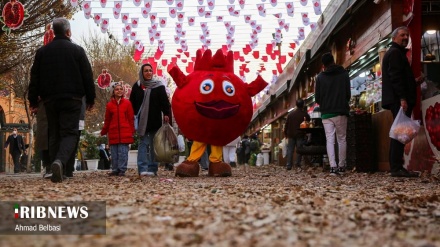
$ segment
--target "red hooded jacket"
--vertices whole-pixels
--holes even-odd
[[[121,98],[119,103],[113,98],[107,105],[105,115],[104,125],[101,131],[101,135],[108,135],[109,145],[118,144],[130,144],[134,142],[133,136],[135,132],[134,125],[134,114],[132,106],[130,101],[124,98]]]

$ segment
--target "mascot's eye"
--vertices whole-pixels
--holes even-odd
[[[227,96],[231,96],[235,95],[235,88],[231,82],[227,81],[223,81],[223,90]]]
[[[211,79],[207,79],[203,81],[200,86],[200,92],[203,94],[208,94],[212,92],[214,88],[214,83]]]

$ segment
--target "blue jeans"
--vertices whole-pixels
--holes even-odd
[[[140,136],[139,139],[138,154],[137,158],[138,170],[139,174],[142,172],[150,172],[157,173],[158,169],[158,164],[155,160],[154,146],[153,141],[156,132],[147,132],[144,136]]]
[[[110,145],[111,155],[112,171],[115,172],[120,172],[125,173],[127,169],[128,158],[129,146],[128,144],[112,144],[114,145]]]
[[[205,151],[202,156],[200,160],[200,164],[203,169],[208,169],[209,167],[209,159],[208,150],[206,147]]]
[[[304,137],[299,137],[295,138],[288,138],[287,151],[287,167],[292,167],[292,158],[295,148],[302,147],[304,144]],[[295,164],[296,166],[300,166],[302,157],[302,155],[297,153],[297,159]]]

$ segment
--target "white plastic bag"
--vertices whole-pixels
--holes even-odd
[[[287,154],[287,138],[282,138],[284,139],[280,142],[279,147],[281,149],[282,153],[282,157],[285,158]]]
[[[263,154],[261,153],[260,152],[257,156],[256,162],[256,166],[262,166],[264,162]]]
[[[178,145],[179,152],[184,152],[185,150],[185,144],[184,137],[182,135],[178,135],[177,137]]]
[[[414,138],[417,134],[420,128],[420,124],[418,120],[413,120],[405,115],[402,107],[400,109],[391,127],[389,134],[390,137],[404,144],[406,144],[413,140]]]
[[[157,162],[172,163],[177,162],[179,155],[178,157],[179,152],[178,147],[177,137],[172,127],[168,123],[164,123],[160,129],[157,132],[153,139],[155,156]]]

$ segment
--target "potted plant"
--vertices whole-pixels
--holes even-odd
[[[92,134],[87,132],[88,131],[83,131],[83,135],[81,141],[81,146],[85,152],[84,151],[84,156],[86,160],[88,168],[88,170],[97,170],[98,166],[99,159],[99,155],[98,142],[99,138]]]

